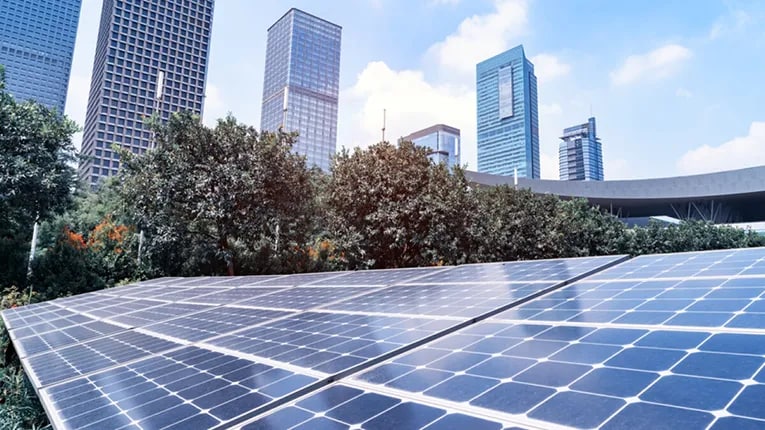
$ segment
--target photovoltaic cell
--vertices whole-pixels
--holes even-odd
[[[31,356],[26,359],[27,363],[26,369],[36,386],[45,386],[113,366],[128,361],[146,357],[152,354],[158,353],[181,345],[155,337],[133,331],[124,331],[109,337],[105,337]]]
[[[146,429],[193,429],[210,428],[225,423],[242,414],[262,407],[280,396],[283,385],[295,389],[306,387],[317,380],[313,377],[196,347],[189,346],[100,372],[42,390],[42,396],[55,410],[54,422],[64,429],[98,429],[131,427]]]
[[[236,288],[222,289],[212,293],[182,299],[180,302],[208,304],[214,305],[215,304],[232,304],[267,294],[271,294],[283,289],[283,287],[238,287]]]
[[[251,286],[261,284],[274,280],[278,278],[283,277],[283,275],[257,275],[254,276],[226,277],[219,281],[214,285],[219,286],[229,286],[236,287]]]
[[[250,299],[239,301],[237,304],[241,306],[246,306],[270,308],[298,310],[306,310],[349,297],[355,295],[370,292],[373,287],[295,287],[259,296]]]
[[[208,341],[210,345],[275,361],[311,369],[330,375],[344,371],[368,360],[393,351],[411,343],[416,342],[454,325],[455,321],[420,318],[408,318],[313,312],[306,312]]]
[[[475,317],[540,292],[556,284],[550,283],[506,283],[502,284],[434,284],[395,286],[376,291],[325,306],[328,310],[376,313],[465,317]]]
[[[246,309],[231,307],[217,307],[211,309],[149,325],[141,328],[142,332],[164,335],[190,342],[196,342],[231,332],[266,321],[277,319],[291,314],[290,312],[256,309]]]
[[[24,357],[38,353],[82,342],[86,340],[123,331],[126,329],[120,326],[101,321],[93,321],[78,325],[74,325],[64,328],[55,329],[25,337],[18,337],[20,333],[16,333],[14,341],[18,355]]]
[[[428,276],[418,278],[415,282],[419,284],[432,283],[470,283],[493,282],[528,282],[533,281],[556,282],[565,281],[587,273],[608,264],[623,260],[626,256],[606,256],[602,257],[594,257],[567,259],[522,261],[484,264],[475,264],[459,266],[442,272],[438,272]]]
[[[213,307],[197,304],[175,303],[168,303],[161,305],[146,309],[138,310],[125,314],[116,315],[109,317],[110,321],[134,327],[138,327],[184,315],[209,309]]]
[[[439,273],[452,268],[450,267],[426,267],[424,268],[398,269],[366,270],[352,272],[339,278],[334,278],[324,279],[311,283],[311,285],[335,285],[358,286],[386,286],[408,281],[430,274]]]
[[[683,253],[675,254],[662,254],[639,256],[617,266],[589,277],[594,280],[603,279],[632,279],[665,278],[707,277],[758,276],[765,275],[765,248],[740,249]]]
[[[422,428],[432,430],[466,429],[477,430],[498,430],[503,428],[502,423],[483,417],[474,416],[431,405],[416,400],[399,398],[371,390],[367,390],[343,384],[335,384],[290,405],[244,425],[242,430],[303,429],[338,429],[353,428],[376,429],[415,429]]]
[[[321,273],[310,273],[287,275],[267,280],[258,284],[265,286],[300,286],[310,284],[314,282],[325,280],[334,280],[339,277],[346,275],[353,272],[325,272]]]
[[[580,428],[654,428],[659,424],[672,428],[704,428],[729,416],[749,425],[765,426],[760,408],[750,408],[764,370],[765,334],[755,335],[667,330],[558,326],[547,324],[517,324],[498,322],[489,319],[394,358],[351,379],[348,383],[381,388],[402,396],[421,396],[458,409],[468,403],[480,416],[480,410],[487,409],[503,415],[505,421],[545,428],[545,423]]]

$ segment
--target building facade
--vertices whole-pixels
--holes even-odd
[[[596,133],[596,121],[594,117],[588,119],[587,123],[581,124],[564,129],[559,148],[559,164],[560,180],[593,180],[600,181],[604,180],[602,152],[602,145]]]
[[[80,178],[95,187],[102,178],[117,174],[119,167],[119,154],[112,150],[114,144],[141,155],[153,145],[152,134],[145,125],[145,119],[156,114],[163,122],[179,110],[201,115],[203,111],[214,0],[105,0],[103,4],[81,151],[88,158],[80,164]]]
[[[81,0],[1,0],[0,5],[0,64],[5,67],[6,90],[18,100],[34,100],[63,114],[65,106],[81,4]]]
[[[461,164],[460,159],[460,130],[443,124],[438,124],[413,133],[402,138],[403,141],[410,141],[419,146],[425,147],[430,150],[429,157],[435,164],[442,163],[447,164],[450,168]]]
[[[294,149],[298,153],[306,156],[308,167],[315,165],[327,171],[336,149],[341,37],[341,27],[293,7],[268,29],[261,121],[261,130],[276,131],[281,127],[286,131],[296,131],[300,134]]]
[[[513,175],[517,169],[518,177],[540,178],[537,82],[533,64],[526,58],[523,47],[520,45],[503,53],[477,64],[477,167],[479,172],[503,175]]]

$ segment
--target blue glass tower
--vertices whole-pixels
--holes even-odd
[[[81,4],[81,0],[0,0],[0,65],[5,66],[6,90],[18,100],[34,100],[63,113],[65,105]]]
[[[341,27],[293,7],[268,29],[261,120],[261,129],[273,131],[283,127],[285,131],[297,131],[299,136],[294,151],[305,156],[309,167],[315,165],[326,171],[330,166],[331,158],[336,150],[341,36]]]
[[[533,64],[525,57],[523,46],[520,45],[503,53],[477,64],[477,170],[481,172],[504,175],[513,175],[516,168],[519,176],[533,178],[540,178],[537,81]]]
[[[410,141],[419,146],[427,147],[430,151],[429,158],[435,163],[446,163],[450,168],[460,164],[460,130],[443,124],[438,124],[408,135],[400,139],[404,141]]]
[[[560,180],[593,180],[602,181],[604,178],[601,142],[596,133],[596,123],[595,118],[589,118],[588,122],[564,129],[559,148],[559,162]]]
[[[119,167],[119,154],[112,150],[112,145],[117,145],[141,155],[152,146],[152,134],[145,127],[145,119],[155,114],[164,122],[175,112],[186,111],[201,115],[203,110],[214,0],[104,0],[97,43],[81,152],[88,157],[80,164],[80,179],[94,186],[103,178],[117,174]]]

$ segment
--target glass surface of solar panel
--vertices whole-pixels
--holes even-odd
[[[256,296],[250,299],[239,301],[236,305],[269,308],[299,310],[306,310],[356,295],[370,292],[375,287],[293,287],[268,294]]]
[[[271,279],[261,282],[260,285],[285,286],[300,286],[323,280],[335,279],[353,272],[322,272],[320,273],[307,273],[286,275]]]
[[[142,327],[142,332],[164,335],[190,342],[197,342],[231,332],[266,321],[278,319],[291,314],[291,312],[257,309],[247,309],[232,307],[218,307]]]
[[[315,377],[192,346],[189,346],[116,367],[43,389],[42,396],[55,410],[54,422],[62,429],[94,429],[121,428],[132,425],[141,429],[203,429],[221,425],[243,414],[258,410],[282,395],[285,388],[297,390],[308,386],[316,381]]]
[[[214,285],[219,286],[230,286],[235,287],[252,286],[267,283],[267,282],[286,276],[284,275],[256,275],[252,276],[226,277]]]
[[[368,360],[391,352],[412,343],[420,341],[438,332],[455,325],[460,321],[421,318],[374,316],[336,313],[305,312],[207,341],[211,345],[275,361],[311,369],[331,375],[347,370]]]
[[[529,297],[555,285],[554,283],[505,283],[501,284],[434,284],[393,286],[325,306],[327,310],[376,313],[464,317],[477,317],[501,307]]]
[[[723,425],[733,417],[743,424],[765,426],[765,416],[754,397],[763,392],[765,380],[765,334],[743,334],[688,331],[501,323],[489,319],[425,345],[351,378],[349,383],[356,381],[383,387],[393,393],[422,396],[455,408],[468,404],[473,408],[493,410],[507,422],[545,427],[545,423],[580,428],[654,428],[659,424],[672,428],[707,428],[710,424]]]
[[[438,273],[452,268],[451,267],[430,267],[420,268],[398,269],[364,270],[349,273],[339,278],[322,279],[311,283],[310,285],[315,286],[325,285],[329,286],[334,285],[357,286],[386,286],[409,281],[429,274]]]
[[[179,301],[189,303],[216,304],[222,305],[227,304],[234,304],[238,302],[250,299],[267,294],[271,294],[281,290],[285,287],[249,287],[243,286],[241,287],[221,289],[212,293],[186,298]]]
[[[534,281],[547,282],[556,282],[565,281],[585,274],[609,264],[624,260],[626,256],[618,256],[591,257],[551,260],[534,260],[496,263],[463,265],[441,272],[418,278],[414,282],[419,284],[432,283],[469,283],[492,282],[530,282]]]
[[[112,336],[98,338],[74,345],[26,357],[26,369],[37,387],[53,384],[93,372],[105,369],[128,361],[146,357],[150,355],[181,346],[180,344],[156,337],[134,331],[123,331]]]
[[[695,252],[672,254],[660,254],[640,256],[591,276],[591,280],[608,279],[630,279],[706,277],[715,276],[721,277],[744,276],[758,276],[765,275],[765,248],[749,248],[728,250]]]
[[[397,397],[375,391],[339,383],[326,388],[267,415],[249,422],[242,426],[242,430],[311,429],[341,429],[356,428],[385,430],[389,429],[468,430],[499,430],[503,428],[503,424],[488,417],[469,414],[412,399]]]
[[[128,313],[115,315],[108,318],[107,320],[134,327],[141,327],[153,323],[213,308],[209,306],[199,304],[183,303],[165,303],[165,304],[145,309],[141,309]]]
[[[20,357],[24,357],[38,353],[79,343],[94,338],[119,332],[125,330],[125,327],[120,326],[102,321],[91,321],[83,324],[71,325],[67,327],[55,327],[50,330],[29,336],[21,337],[17,337],[14,342],[17,352]]]

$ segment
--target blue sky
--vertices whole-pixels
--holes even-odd
[[[297,7],[343,26],[338,134],[338,147],[366,146],[379,141],[383,107],[388,110],[388,138],[394,138],[439,122],[462,129],[463,163],[475,169],[475,63],[521,43],[534,63],[539,82],[540,142],[543,178],[558,179],[557,148],[562,128],[585,121],[593,111],[603,146],[606,179],[658,177],[714,171],[765,164],[765,2],[712,0],[644,0],[640,1],[586,0],[304,0],[288,1],[216,0],[204,119],[209,125],[229,111],[242,122],[259,126],[267,28],[291,7]],[[83,125],[101,6],[101,0],[83,0],[66,113]]]

